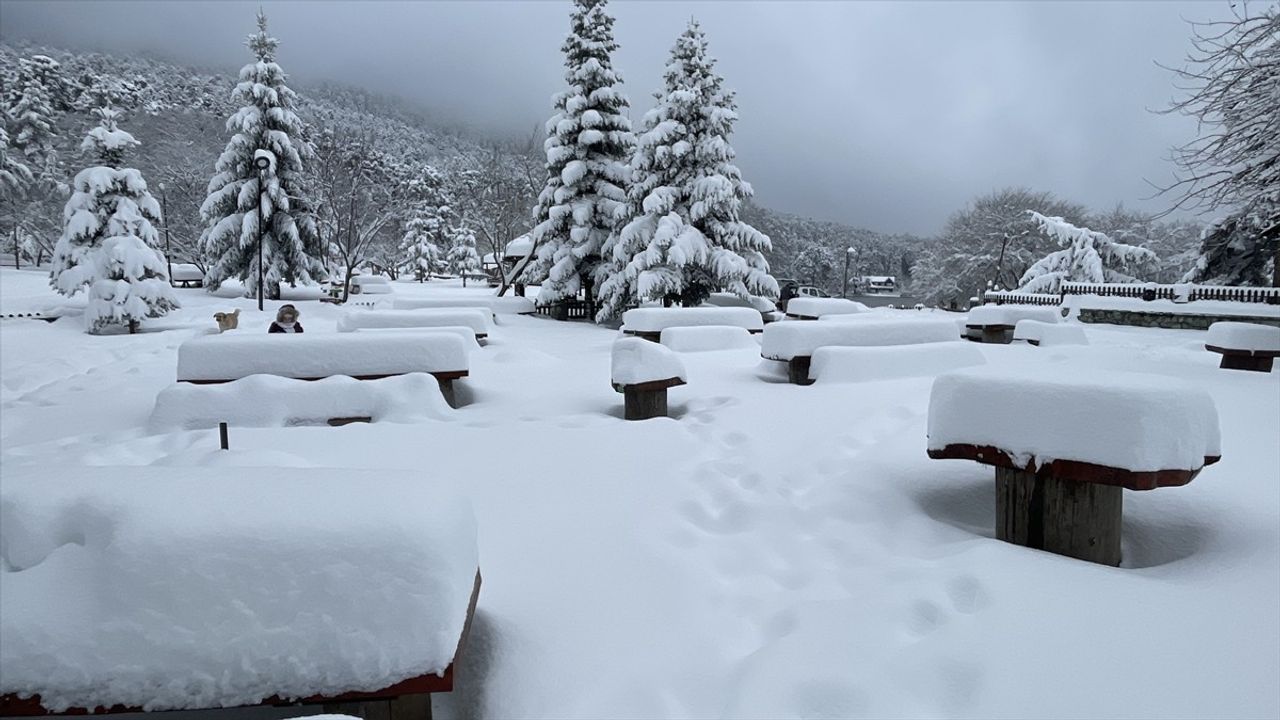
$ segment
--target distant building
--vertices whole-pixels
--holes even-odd
[[[898,295],[898,288],[895,276],[860,276],[857,280],[857,287],[861,293],[871,295]]]

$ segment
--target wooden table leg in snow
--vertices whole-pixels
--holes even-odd
[[[1268,373],[1273,369],[1273,361],[1280,353],[1260,351],[1239,350],[1206,345],[1206,349],[1222,355],[1220,368]]]
[[[1188,484],[1201,469],[1137,472],[1077,461],[1055,460],[1037,468],[1034,461],[1019,465],[1010,454],[996,447],[956,444],[928,450],[929,457],[936,459],[969,459],[995,467],[996,501],[996,537],[1010,543],[1111,566],[1119,566],[1121,559],[1123,489],[1139,491]],[[1217,462],[1219,456],[1204,457],[1204,466]]]
[[[685,384],[685,381],[678,378],[667,379],[631,385],[622,385],[621,389],[624,395],[624,416],[626,420],[642,420],[657,417],[666,417],[668,413],[667,392],[669,388]]]
[[[812,385],[814,381],[810,379],[810,371],[812,356],[805,355],[792,357],[788,362],[788,379],[790,383],[798,385]]]

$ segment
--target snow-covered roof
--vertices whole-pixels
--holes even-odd
[[[527,256],[532,248],[532,241],[528,235],[523,235],[507,243],[505,251],[506,256],[522,257]]]

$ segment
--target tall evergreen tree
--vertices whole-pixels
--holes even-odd
[[[627,113],[628,101],[620,91],[621,79],[612,66],[611,54],[618,48],[612,33],[614,19],[605,12],[606,0],[575,0],[570,33],[561,48],[565,56],[567,89],[552,98],[556,112],[546,125],[548,137],[544,144],[548,176],[534,212],[535,227],[531,233],[537,253],[522,275],[526,284],[541,284],[538,303],[550,304],[586,291],[590,295],[596,282],[602,246],[614,226],[616,212],[625,199],[626,167],[634,142]]]
[[[462,277],[464,288],[466,285],[466,279],[467,273],[479,270],[481,262],[475,246],[476,237],[474,231],[465,225],[461,225],[450,229],[450,247],[447,254],[448,267],[450,272]]]
[[[159,204],[151,195],[139,170],[120,167],[125,152],[138,145],[138,140],[118,126],[119,113],[108,107],[95,110],[100,123],[87,133],[81,148],[97,156],[101,164],[81,171],[74,179],[73,193],[64,210],[65,229],[55,249],[50,281],[53,288],[68,297],[89,288],[89,300],[85,315],[89,331],[96,332],[111,324],[123,324],[133,331],[142,318],[161,316],[177,306],[168,279],[165,261],[157,249],[159,240],[156,227],[161,221]]]
[[[259,206],[262,200],[262,251],[266,296],[278,298],[280,282],[310,282],[324,277],[323,249],[303,187],[303,156],[311,151],[302,136],[302,124],[293,110],[297,96],[286,84],[286,75],[274,59],[278,40],[268,34],[266,15],[258,12],[258,32],[249,36],[246,43],[257,60],[243,67],[231,98],[243,106],[227,120],[226,127],[233,135],[219,159],[200,213],[206,225],[200,243],[210,262],[204,284],[211,292],[229,278],[238,278],[245,283],[246,296],[256,295],[258,274]],[[259,172],[254,159],[265,150],[272,162],[267,170]],[[266,183],[259,184],[261,174]]]
[[[1059,293],[1063,281],[1102,283],[1133,283],[1142,281],[1132,273],[1153,270],[1158,257],[1153,252],[1145,248],[1115,241],[1105,234],[1072,224],[1059,217],[1049,217],[1034,211],[1027,211],[1040,228],[1063,248],[1046,256],[1028,268],[1019,281],[1019,289],[1024,292],[1041,293]]]
[[[740,218],[741,208],[753,191],[733,162],[736,155],[728,141],[737,118],[734,92],[723,87],[723,80],[714,70],[715,60],[708,54],[706,37],[694,20],[674,45],[655,108],[646,114],[631,166],[632,178],[624,225],[607,243],[608,277],[602,285],[602,305],[596,319],[604,321],[615,316],[631,302],[657,299],[696,306],[713,291],[728,291],[743,297],[753,294],[777,297],[778,290],[763,253],[770,249],[770,239]]]
[[[56,168],[57,154],[54,144],[56,137],[56,114],[50,97],[51,91],[46,85],[50,74],[57,69],[57,63],[45,56],[36,55],[29,59],[24,58],[19,61],[18,85],[17,94],[8,110],[10,143],[25,159],[25,164],[39,177],[51,177]]]
[[[400,246],[400,252],[407,270],[412,271],[420,282],[430,279],[431,274],[445,271],[449,265],[446,256],[449,245],[448,237],[452,212],[451,195],[446,186],[444,177],[432,166],[426,165],[418,176],[409,181],[408,194],[414,200]]]

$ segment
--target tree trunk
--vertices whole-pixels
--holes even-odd
[[[13,245],[14,251],[15,269],[20,269],[20,251],[18,239],[18,229],[16,223],[13,232]]]
[[[137,320],[130,320],[128,323],[128,329],[130,334],[137,334],[139,324]]]

